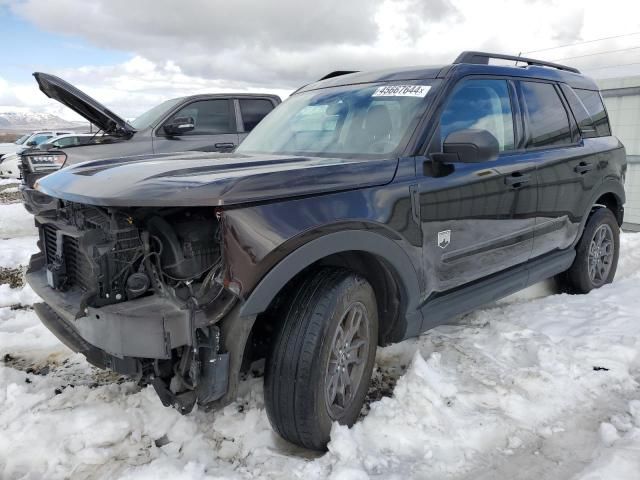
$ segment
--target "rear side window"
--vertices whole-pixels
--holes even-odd
[[[584,138],[591,138],[597,136],[591,117],[580,99],[572,88],[562,83],[561,88],[569,104],[579,128],[581,136]]]
[[[573,143],[569,118],[562,102],[554,85],[546,83],[534,82],[521,82],[522,91],[527,115],[530,135],[527,147],[541,147],[565,145]]]
[[[78,144],[77,137],[65,137],[54,142],[55,145],[59,147],[74,146]]]
[[[600,93],[597,91],[578,89],[574,89],[591,118],[592,123],[598,137],[611,135],[611,131],[609,121]]]
[[[243,121],[245,132],[250,132],[274,107],[271,101],[264,99],[239,99],[240,109]]]
[[[449,99],[441,116],[440,125],[441,144],[450,133],[465,129],[481,129],[489,131],[498,141],[500,151],[512,150],[514,146],[514,137],[513,118],[508,87],[506,80],[468,80],[458,87]]]

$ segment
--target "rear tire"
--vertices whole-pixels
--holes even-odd
[[[576,257],[571,267],[558,278],[559,284],[562,290],[572,293],[587,293],[591,290],[612,282],[616,272],[619,253],[619,227],[615,216],[609,209],[599,208],[591,214],[587,222],[581,238],[576,247]]]
[[[324,450],[330,438],[331,425],[335,421],[348,426],[353,425],[359,416],[370,382],[376,351],[378,328],[377,306],[374,291],[365,279],[347,270],[327,267],[313,272],[297,286],[296,291],[279,312],[283,321],[275,338],[266,364],[265,381],[265,403],[268,417],[275,431],[288,441],[310,449]]]

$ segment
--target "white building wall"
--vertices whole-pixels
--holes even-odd
[[[625,185],[627,200],[625,207],[625,223],[640,226],[640,76],[622,78],[606,79],[598,81],[610,119],[612,132],[625,146],[628,159],[628,167]]]

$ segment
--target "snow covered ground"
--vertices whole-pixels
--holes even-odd
[[[440,327],[418,339],[380,350],[371,396],[370,412],[352,429],[334,426],[328,454],[312,454],[287,444],[272,433],[264,411],[261,378],[251,379],[243,386],[246,393],[239,402],[215,413],[196,411],[186,417],[162,406],[151,388],[142,389],[115,374],[98,371],[65,348],[39,322],[29,305],[38,300],[28,287],[13,289],[0,284],[0,426],[0,479],[120,478],[125,479],[219,479],[270,478],[357,480],[370,478],[623,480],[640,478],[640,234],[623,234],[619,272],[615,283],[585,296],[556,295],[545,283],[464,317],[455,325]],[[19,204],[0,205],[0,268],[23,265],[36,242],[31,219]]]

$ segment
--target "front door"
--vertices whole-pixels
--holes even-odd
[[[518,149],[521,139],[521,123],[513,86],[505,79],[467,79],[454,88],[441,113],[438,129],[428,150],[430,154],[442,151],[442,143],[449,133],[459,130],[472,128],[488,130],[498,141],[501,153],[496,160],[477,163],[443,163],[427,159],[424,163],[424,175],[420,185],[420,216],[423,232],[425,269],[427,277],[428,294],[446,291],[527,261],[531,256],[537,192],[536,188],[535,163],[522,158]]]
[[[163,123],[170,123],[176,118],[191,117],[194,121],[195,129],[180,135],[166,135],[161,125],[157,130],[153,139],[154,153],[160,153],[190,151],[228,152],[233,150],[239,144],[239,137],[237,132],[234,102],[229,99],[212,99],[192,102],[182,108]]]

